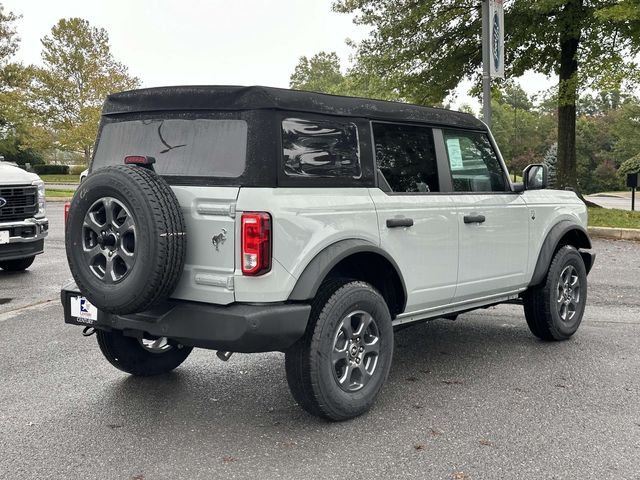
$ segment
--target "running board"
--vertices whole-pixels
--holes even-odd
[[[406,324],[463,312],[502,303],[512,303],[519,298],[519,294],[524,290],[518,290],[505,294],[495,295],[484,297],[470,301],[451,304],[443,308],[437,307],[414,312],[404,313],[396,317],[392,322],[393,327]]]

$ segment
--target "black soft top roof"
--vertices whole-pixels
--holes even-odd
[[[454,111],[402,103],[293,90],[258,86],[176,86],[134,90],[108,95],[103,108],[103,115],[114,115],[128,113],[170,111],[215,110],[232,111],[269,109],[396,121],[413,122],[455,126],[467,128],[485,130],[486,126],[472,115]]]

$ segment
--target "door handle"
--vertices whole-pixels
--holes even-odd
[[[482,223],[486,220],[484,215],[465,215],[464,218],[464,222],[465,224],[476,223]]]
[[[387,228],[409,227],[413,226],[414,222],[412,218],[391,218],[393,219],[388,219],[386,220],[386,224]]]

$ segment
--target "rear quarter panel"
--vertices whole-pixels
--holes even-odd
[[[273,225],[273,253],[272,270],[268,274],[258,277],[243,276],[238,264],[235,273],[235,288],[236,302],[274,302],[287,300],[297,280],[311,260],[326,247],[338,241],[348,239],[361,239],[379,246],[379,238],[376,211],[367,188],[240,188],[237,204],[238,219],[243,212],[265,211],[271,214]],[[240,258],[240,242],[236,243],[236,258]],[[240,239],[239,222],[236,222],[236,237]]]

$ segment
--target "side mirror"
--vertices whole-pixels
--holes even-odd
[[[547,188],[548,184],[548,167],[543,164],[533,164],[526,167],[523,172],[523,181],[525,190],[534,190]]]

